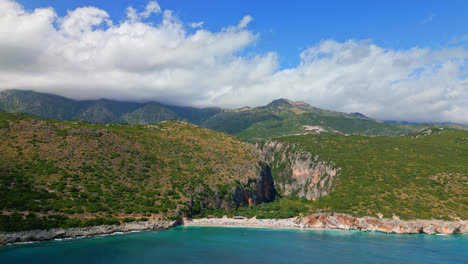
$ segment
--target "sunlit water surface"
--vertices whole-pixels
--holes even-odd
[[[178,227],[170,230],[113,235],[90,238],[57,240],[37,243],[11,245],[0,247],[0,263],[78,263],[82,264],[99,263],[205,263],[234,263],[238,264],[251,263],[416,263],[468,263],[468,235],[445,236],[423,235],[400,235],[358,232],[354,231],[263,229],[219,227]]]

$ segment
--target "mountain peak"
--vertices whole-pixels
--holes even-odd
[[[292,101],[287,99],[282,98],[274,100],[268,104],[268,106],[279,105],[289,105],[291,106],[295,103]]]
[[[354,112],[350,113],[350,114],[359,118],[366,119],[370,119],[370,118],[361,113],[357,112]]]
[[[281,105],[298,106],[310,106],[310,105],[303,101],[293,101],[288,99],[282,98],[274,100],[267,105]]]

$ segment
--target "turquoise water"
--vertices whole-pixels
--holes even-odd
[[[100,263],[210,263],[341,263],[468,263],[468,235],[444,236],[418,235],[394,235],[348,231],[318,230],[286,230],[210,227],[178,227],[167,231],[142,232],[91,238],[75,239],[6,246],[0,247],[0,263],[78,263],[83,264]]]

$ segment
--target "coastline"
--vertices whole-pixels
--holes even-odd
[[[370,232],[376,232],[402,234],[424,234],[435,235],[440,234],[444,235],[461,234],[468,234],[468,221],[466,220],[451,221],[435,220],[424,220],[420,219],[416,220],[400,220],[396,215],[391,219],[386,219],[382,217],[377,218],[373,217],[355,217],[345,214],[318,213],[302,217],[298,220],[297,224],[305,228],[322,228],[329,229],[352,230]]]
[[[120,225],[103,225],[79,228],[57,228],[46,230],[32,230],[12,232],[0,232],[0,245],[5,245],[52,240],[59,239],[69,239],[87,237],[91,237],[114,234],[115,233],[123,233],[158,230],[162,230],[171,228],[180,224],[178,221],[158,220],[153,220],[149,221],[140,221],[128,223],[124,223]]]
[[[377,232],[391,234],[420,234],[439,235],[468,234],[468,221],[415,220],[407,221],[396,219],[381,219],[370,217],[357,218],[344,214],[315,214],[308,216],[291,218],[287,219],[263,219],[249,218],[251,219],[217,218],[185,219],[180,221],[154,220],[139,222],[124,223],[120,225],[104,225],[80,228],[58,228],[47,230],[34,230],[11,232],[0,232],[0,245],[19,244],[58,239],[68,239],[98,236],[132,232],[162,230],[178,226],[233,227],[279,229],[329,230],[347,230],[365,232]]]
[[[388,219],[369,217],[356,218],[346,214],[324,214],[320,213],[307,216],[285,219],[258,219],[254,218],[250,219],[216,218],[208,218],[189,220],[184,220],[184,225],[191,226],[208,226],[231,227],[264,228],[309,229],[316,230],[351,230],[365,232],[378,232],[390,234],[418,234],[441,235],[468,234],[468,221],[416,220],[405,221],[398,218]]]
[[[222,218],[203,218],[201,219],[194,219],[190,220],[184,219],[183,224],[185,226],[201,226],[224,227],[235,227],[258,228],[262,228],[279,229],[277,228],[286,229],[296,229],[301,228],[296,222],[297,218],[281,219],[258,219],[254,218],[246,219]]]

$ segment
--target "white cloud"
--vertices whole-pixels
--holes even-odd
[[[80,99],[101,98],[128,100],[153,100],[186,105],[235,107],[247,105],[261,105],[280,97],[306,101],[315,106],[347,112],[356,111],[381,119],[395,119],[417,121],[448,121],[468,123],[468,81],[465,70],[468,53],[464,48],[394,50],[382,48],[369,41],[349,41],[343,42],[325,41],[309,48],[300,54],[301,62],[297,67],[278,71],[278,57],[274,52],[245,57],[237,55],[257,40],[258,35],[245,28],[252,19],[246,15],[237,26],[229,26],[217,32],[199,29],[192,33],[191,25],[181,21],[169,10],[162,10],[156,2],[151,2],[144,11],[140,12],[132,8],[127,9],[127,18],[122,21],[112,21],[107,12],[93,7],[79,8],[68,12],[66,16],[58,17],[52,8],[46,8],[27,11],[11,0],[0,0],[0,90],[15,88],[49,92]],[[154,13],[161,13],[161,22],[155,23],[141,21]]]
[[[359,42],[351,41],[340,43],[333,41],[325,41],[316,46],[309,48],[301,54],[302,62],[298,67],[278,72],[263,86],[273,93],[267,96],[271,98],[276,97],[274,93],[287,87],[287,91],[282,93],[282,96],[298,100],[304,100],[314,105],[347,112],[362,112],[368,115],[382,119],[412,120],[421,121],[451,121],[468,123],[468,79],[460,77],[462,67],[468,57],[467,51],[461,48],[448,49],[437,51],[415,48],[408,50],[397,51],[384,49],[366,41]]]
[[[238,25],[238,29],[242,29],[246,27],[247,27],[247,25],[254,19],[249,15],[246,16],[245,15]]]
[[[200,22],[194,22],[189,25],[193,28],[201,28],[203,26],[204,22],[202,21]]]
[[[152,2],[149,2],[144,11],[141,13],[142,17],[147,18],[152,14],[156,14],[161,12],[161,9],[158,3],[154,1],[150,1]]]
[[[79,36],[86,32],[91,32],[95,26],[99,26],[100,25],[109,18],[108,13],[102,10],[98,9],[94,7],[86,7],[82,8],[78,8],[73,11],[68,11],[67,16],[60,20],[63,22],[60,25],[60,31],[65,34],[72,36]]]
[[[144,11],[140,12],[137,12],[137,10],[130,6],[126,9],[128,21],[129,19],[131,22],[135,22],[140,20],[149,18],[152,14],[157,14],[161,12],[161,9],[158,3],[154,1],[150,1],[147,5]]]

